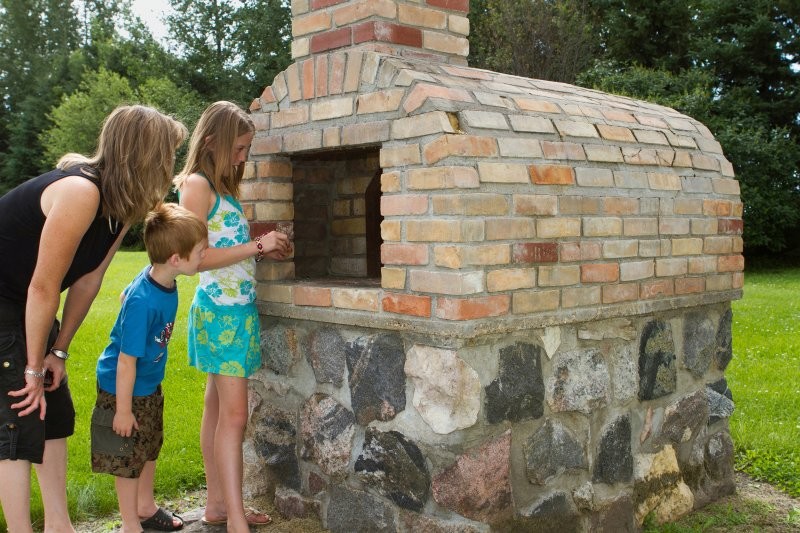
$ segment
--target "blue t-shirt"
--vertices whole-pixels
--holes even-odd
[[[98,360],[96,372],[99,385],[101,389],[111,394],[116,394],[117,363],[120,352],[137,358],[136,367],[136,377],[132,396],[146,396],[154,393],[164,377],[167,357],[167,346],[171,336],[177,311],[178,299],[177,287],[167,288],[157,283],[150,275],[150,266],[146,266],[126,288],[124,302],[110,335],[110,342]]]

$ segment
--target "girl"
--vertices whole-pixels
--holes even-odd
[[[242,497],[242,442],[247,419],[247,378],[260,368],[261,360],[259,321],[255,301],[255,263],[265,257],[282,259],[291,251],[287,235],[275,232],[250,240],[248,224],[238,201],[239,189],[249,148],[254,136],[254,122],[239,108],[230,102],[215,102],[204,111],[192,135],[185,167],[175,179],[182,204],[208,223],[209,247],[200,266],[200,281],[191,307],[189,321],[189,352],[190,364],[208,373],[201,429],[201,442],[207,485],[207,502],[203,523],[217,525],[227,524],[227,532],[247,532],[250,525],[265,525],[272,521],[268,515],[244,508]]]

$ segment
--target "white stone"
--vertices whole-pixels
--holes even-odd
[[[445,434],[472,426],[476,423],[480,408],[481,388],[478,373],[461,359],[455,351],[420,345],[415,345],[407,352],[404,371],[414,384],[413,405],[423,419],[435,433]]]
[[[561,341],[561,327],[546,327],[543,335],[540,337],[544,346],[547,355],[550,360],[552,357],[560,345]]]

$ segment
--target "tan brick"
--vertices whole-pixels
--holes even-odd
[[[396,172],[390,172],[381,174],[381,191],[385,193],[388,192],[397,192],[401,191],[400,173]]]
[[[677,238],[672,240],[672,254],[675,256],[694,255],[698,255],[702,253],[703,245],[703,238]]]
[[[283,160],[271,160],[269,161],[258,161],[256,164],[256,176],[262,178],[281,177],[288,178],[292,178],[292,166],[291,162]]]
[[[345,73],[343,92],[348,93],[353,92],[358,88],[360,81],[361,68],[363,61],[363,52],[358,51],[348,52],[346,75]]]
[[[685,278],[678,278],[674,280],[675,286],[675,294],[680,295],[705,292],[705,279],[700,277],[687,277]]]
[[[562,289],[561,300],[561,304],[563,308],[571,308],[600,305],[601,301],[601,286],[588,286],[590,287],[568,288]]]
[[[591,237],[602,237],[622,235],[622,219],[618,217],[585,217],[583,220],[583,235]]]
[[[447,14],[442,11],[409,5],[398,4],[398,19],[403,24],[408,24],[414,26],[418,26],[435,29],[445,29],[447,26]]]
[[[604,187],[611,188],[614,184],[613,172],[609,169],[580,167],[575,169],[575,176],[577,184],[581,186],[592,187]]]
[[[681,235],[689,233],[690,225],[690,220],[685,218],[678,218],[662,217],[659,221],[659,233],[663,235]]]
[[[549,159],[570,160],[586,160],[586,156],[582,144],[567,142],[541,141],[544,157]]]
[[[559,262],[572,262],[579,261],[596,260],[601,258],[601,243],[585,241],[583,242],[566,242],[559,245]]]
[[[452,54],[463,57],[467,57],[469,50],[469,43],[466,38],[444,33],[423,30],[423,46],[425,49]]]
[[[588,161],[610,163],[619,163],[623,162],[623,156],[620,147],[601,145],[584,145],[584,150]]]
[[[414,215],[424,214],[428,212],[428,195],[383,195],[380,200],[380,211],[382,216],[391,216]]]
[[[469,35],[470,28],[469,19],[465,17],[453,14],[448,15],[448,28],[454,33],[465,36],[465,37]]]
[[[602,244],[602,256],[607,259],[634,257],[638,255],[638,240],[605,240]]]
[[[536,236],[535,221],[527,218],[493,218],[485,220],[486,228],[486,240],[530,239]]]
[[[505,115],[501,113],[490,111],[466,110],[459,113],[460,121],[470,127],[480,129],[495,129],[504,130],[509,129],[508,123],[506,122]]]
[[[283,143],[283,139],[282,136],[270,136],[268,137],[255,137],[251,145],[250,154],[252,156],[258,155],[275,154],[281,151]]]
[[[586,122],[575,121],[555,120],[554,123],[558,131],[562,137],[598,138],[599,136],[597,131],[594,125]]]
[[[731,251],[735,253],[742,253],[743,251],[743,238],[740,236],[733,236],[732,239],[732,249]]]
[[[529,173],[531,182],[538,185],[570,185],[574,183],[575,179],[573,167],[561,165],[529,165]]]
[[[461,135],[445,134],[424,146],[423,150],[425,161],[429,164],[434,164],[443,159],[450,157],[491,157],[499,155],[496,140],[490,137],[480,137],[468,135]]]
[[[410,242],[463,242],[461,222],[457,220],[410,220],[405,223],[406,227],[406,239]]]
[[[706,291],[721,291],[733,289],[733,275],[729,274],[723,274],[708,276],[706,279]]]
[[[427,245],[383,243],[381,246],[381,262],[386,265],[396,265],[400,264],[411,265],[425,265],[429,263],[428,254],[428,249]]]
[[[437,133],[454,133],[454,129],[450,122],[446,113],[438,111],[398,119],[391,121],[391,135],[392,139],[403,139],[422,136]]]
[[[326,11],[315,11],[305,15],[301,15],[292,17],[292,33],[293,37],[303,36],[325,30],[331,28],[332,22],[330,13]]]
[[[401,290],[405,288],[406,270],[402,268],[382,267],[381,270],[381,287],[387,289],[399,289]]]
[[[352,97],[339,97],[312,103],[311,110],[311,120],[325,120],[353,115],[354,109],[354,103]]]
[[[730,255],[720,256],[718,260],[717,272],[736,272],[744,270],[744,256],[738,254],[736,255]]]
[[[555,133],[555,129],[552,122],[548,119],[539,116],[517,115],[510,115],[509,118],[513,130],[518,132],[539,133]]]
[[[317,98],[327,96],[328,94],[328,58],[325,56],[317,56],[315,59],[315,95]]]
[[[392,167],[399,167],[409,165],[417,164],[421,163],[420,149],[418,144],[406,144],[399,146],[383,146],[380,151],[380,166],[385,169]]]
[[[686,258],[660,258],[656,260],[656,277],[678,276],[685,275],[688,273],[688,263]]]
[[[255,209],[255,218],[258,220],[292,220],[294,217],[294,205],[290,202],[267,202],[261,201],[256,204]]]
[[[334,126],[332,127],[324,128],[323,131],[323,140],[322,138],[323,147],[337,147],[341,146],[342,142],[341,137],[341,127]]]
[[[703,256],[699,257],[688,257],[688,274],[704,274],[716,272],[717,266],[717,258],[713,256]]]
[[[338,8],[333,11],[333,21],[337,27],[342,27],[367,18],[373,16],[377,16],[390,19],[396,19],[397,13],[396,2],[388,0],[360,0]]]
[[[342,127],[341,132],[341,141],[343,145],[354,146],[377,143],[389,140],[390,136],[390,129],[391,121],[384,121],[356,124],[349,124]]]
[[[407,187],[412,190],[450,189],[451,188],[478,188],[480,184],[478,172],[472,167],[442,166],[444,167],[436,167],[410,170],[408,173]]]
[[[310,39],[306,37],[298,38],[297,37],[292,39],[291,46],[291,55],[292,59],[296,59],[305,57],[310,54]]]
[[[309,100],[314,98],[315,85],[314,72],[314,58],[310,58],[300,62],[302,99]]]
[[[329,70],[330,74],[328,90],[330,94],[341,94],[344,81],[346,60],[347,58],[344,53],[333,53],[328,56],[330,60]]]
[[[649,185],[646,173],[630,171],[614,171],[615,185],[620,188],[640,188],[645,189],[649,188]]]
[[[703,253],[708,254],[730,254],[733,250],[733,238],[728,236],[710,236],[703,239]]]
[[[397,110],[405,93],[405,89],[394,89],[390,90],[385,90],[362,94],[357,97],[357,102],[356,107],[358,115],[377,113],[383,113]]]
[[[637,147],[622,147],[623,158],[626,163],[637,165],[649,165],[658,166],[661,162],[656,151],[652,149],[645,149]]]
[[[581,220],[578,218],[568,218],[561,217],[557,218],[536,219],[536,233],[539,238],[579,237],[581,233]]]
[[[526,288],[531,288],[535,287],[535,268],[521,268],[519,269],[509,269],[493,270],[487,273],[486,284],[487,282],[487,291],[492,292],[506,291]]]
[[[633,301],[639,299],[639,287],[638,283],[620,283],[622,284],[610,285],[602,285],[602,302],[605,304],[617,303],[627,301]]]
[[[294,289],[293,293],[294,301],[294,305],[305,306],[330,307],[332,304],[331,288],[318,287],[298,285]]]
[[[541,158],[543,155],[540,142],[535,139],[505,138],[500,137],[498,141],[500,153],[503,157],[520,158]]]
[[[637,142],[631,130],[627,128],[618,126],[599,124],[597,124],[597,129],[601,137],[604,139],[617,142]]]
[[[638,130],[634,129],[633,132],[638,142],[646,144],[670,145],[670,144],[663,132],[652,130]]]
[[[431,197],[432,205],[432,213],[435,215],[464,215],[466,210],[465,205],[466,199],[465,195],[454,195],[447,194],[443,195],[435,195]]]
[[[661,297],[672,296],[674,293],[674,280],[670,279],[666,279],[662,280],[654,280],[642,282],[640,286],[640,299],[651,299]]]
[[[299,105],[275,112],[271,114],[272,126],[275,128],[282,128],[299,124],[307,123],[309,118],[309,109],[307,105]]]
[[[559,212],[562,216],[567,215],[599,215],[601,211],[601,203],[600,198],[588,196],[573,196],[561,196],[559,199]]]
[[[744,272],[734,272],[732,275],[731,287],[735,289],[739,289],[743,288],[744,282]]]
[[[635,123],[636,121],[632,114],[628,112],[617,109],[608,108],[601,110],[602,114],[606,119],[616,121],[624,122]]]
[[[620,264],[620,281],[635,281],[648,278],[652,278],[654,276],[655,268],[653,260],[646,260],[644,261],[636,261],[624,262]]]
[[[401,233],[402,225],[399,220],[383,220],[380,225],[381,238],[386,242],[397,242],[401,240]]]
[[[254,201],[263,200],[286,200],[291,201],[293,198],[293,187],[291,183],[277,183],[261,182],[255,183],[252,182],[248,183],[243,183],[240,187],[241,199]]]
[[[484,271],[463,272],[441,271],[411,270],[409,274],[409,288],[414,291],[439,294],[456,295],[466,295],[484,292],[485,280],[485,275]]]
[[[558,198],[553,195],[525,195],[519,194],[513,196],[513,209],[515,214],[533,216],[553,216],[557,214],[558,208]]]
[[[478,162],[478,171],[481,182],[490,183],[528,183],[530,179],[527,166],[522,164],[496,163]]]
[[[439,297],[437,300],[436,311],[436,317],[447,320],[470,320],[480,318],[507,315],[509,310],[511,298],[507,295],[497,295],[484,297],[464,299]]]
[[[680,191],[682,187],[680,177],[674,174],[660,173],[648,173],[648,180],[650,188],[654,190],[665,190]]]
[[[519,108],[524,111],[542,112],[547,113],[561,113],[561,110],[558,105],[552,102],[542,100],[538,100],[522,97],[513,97],[513,99]]]
[[[559,306],[560,296],[560,290],[539,290],[537,291],[518,291],[513,293],[512,298],[512,310],[514,314],[522,314],[556,310]]]
[[[483,194],[472,194],[464,198],[465,216],[502,216],[509,214],[509,206],[508,197],[504,195],[485,193]]]
[[[375,312],[380,311],[380,301],[381,291],[377,289],[336,288],[332,289],[332,298],[333,306],[338,308],[358,310],[369,311]]]
[[[639,213],[639,199],[635,198],[611,197],[607,197],[603,199],[603,212],[607,214],[622,215],[634,215]]]
[[[407,113],[411,113],[420,107],[430,98],[461,102],[471,102],[472,98],[467,91],[460,89],[455,89],[433,84],[421,83],[417,83],[406,98],[403,107]]]
[[[620,276],[620,265],[617,263],[592,263],[580,265],[580,279],[582,283],[605,283],[618,281]]]
[[[321,131],[317,130],[313,130],[309,131],[302,131],[284,134],[284,149],[288,152],[295,152],[311,150],[320,148],[322,145]]]
[[[395,293],[386,293],[382,300],[382,307],[383,311],[391,313],[408,315],[412,316],[427,317],[431,317],[431,298],[428,296],[423,296]]]
[[[452,268],[460,268],[463,266],[484,266],[510,264],[510,246],[506,244],[498,245],[451,246],[434,246],[434,261],[437,266]]]
[[[692,163],[692,167],[703,170],[720,171],[720,164],[719,160],[713,157],[703,154],[698,154],[696,153],[691,155]]]
[[[701,214],[702,212],[703,201],[698,199],[694,199],[676,198],[674,202],[674,213],[677,215],[692,215]]]
[[[580,280],[580,267],[577,265],[568,265],[564,266],[539,266],[539,285],[544,287],[549,286],[561,286],[576,285]]]
[[[289,304],[293,303],[293,286],[273,283],[260,283],[257,288],[257,296],[258,300],[277,303],[285,303]]]

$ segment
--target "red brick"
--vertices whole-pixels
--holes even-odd
[[[743,221],[740,219],[726,219],[722,218],[718,220],[718,232],[721,234],[734,234],[741,235],[743,231]]]
[[[573,168],[569,166],[557,165],[532,165],[528,167],[532,183],[545,185],[548,184],[569,185],[574,184],[575,179]]]
[[[466,299],[452,298],[445,298],[441,297],[437,299],[436,316],[446,320],[468,320],[480,318],[505,315],[509,313],[511,299],[510,295],[499,295],[479,298],[470,298]]]
[[[717,272],[738,272],[744,270],[744,257],[741,255],[729,255],[727,256],[720,256],[718,259]]]
[[[700,293],[705,290],[705,280],[701,277],[689,277],[687,278],[679,278],[675,280],[675,294],[683,294]]]
[[[619,263],[597,263],[595,264],[587,264],[581,265],[581,282],[584,283],[609,282],[615,282],[619,280]]]
[[[654,280],[641,283],[640,292],[640,297],[643,299],[649,299],[666,296],[672,296],[674,293],[674,284],[672,279],[666,279],[662,280]]]
[[[429,263],[428,254],[428,246],[423,244],[399,244],[383,243],[381,246],[381,262],[388,265],[392,264],[415,265],[425,265]]]
[[[427,0],[427,5],[467,13],[469,12],[469,0]]]
[[[422,47],[422,31],[419,29],[383,21],[372,21],[358,24],[353,27],[353,40],[354,44],[365,42],[377,41],[388,42],[401,45],[416,47]]]
[[[314,59],[307,59],[301,63],[302,87],[302,98],[307,100],[314,98]]]
[[[423,317],[431,317],[431,298],[428,296],[421,296],[396,293],[386,293],[382,300],[382,307],[383,311],[392,313],[409,315]]]
[[[606,285],[602,287],[602,303],[615,303],[625,301],[637,300],[639,296],[639,287],[637,283],[627,283],[629,284]]]
[[[513,244],[512,259],[513,263],[554,263],[558,261],[558,244],[554,242],[540,243],[517,243]]]
[[[310,42],[310,51],[313,53],[318,53],[350,45],[352,44],[351,27],[347,27],[339,29],[333,30],[313,35]]]
[[[329,307],[332,305],[332,298],[330,288],[316,287],[296,286],[293,291],[295,305]]]

